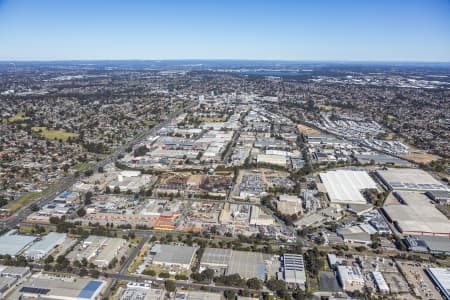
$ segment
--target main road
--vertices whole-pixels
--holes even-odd
[[[73,175],[69,175],[62,179],[60,183],[50,192],[30,203],[29,203],[22,208],[13,216],[7,220],[0,223],[0,228],[14,228],[31,214],[33,206],[42,207],[50,202],[58,195],[69,189],[80,179],[84,178],[85,174],[80,174],[79,177]],[[99,168],[115,161],[130,147],[143,141],[150,136],[155,135],[161,128],[166,127],[174,121],[175,121],[176,117],[184,111],[190,109],[196,105],[196,102],[192,102],[185,106],[169,114],[166,120],[148,130],[143,132],[125,144],[119,147],[111,154],[105,157],[100,161],[89,168],[94,172],[97,172]]]

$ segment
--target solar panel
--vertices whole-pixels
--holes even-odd
[[[20,288],[20,292],[26,293],[41,294],[46,294],[51,290],[49,289],[41,288],[29,287],[25,287],[27,286]]]
[[[81,291],[78,296],[79,298],[83,298],[90,299],[98,288],[102,285],[102,282],[100,281],[90,281]]]

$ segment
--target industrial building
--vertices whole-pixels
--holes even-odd
[[[0,299],[3,299],[5,295],[8,291],[14,287],[14,286],[18,281],[20,279],[30,274],[30,269],[27,267],[16,267],[0,265]]]
[[[449,205],[450,203],[450,191],[429,191],[425,193],[429,198],[438,203],[445,205]]]
[[[71,261],[77,260],[81,261],[83,258],[90,262],[99,267],[108,267],[111,262],[115,259],[119,259],[119,253],[126,251],[126,240],[119,238],[112,238],[97,236],[90,236],[85,240],[81,244],[74,248],[75,249],[66,256]]]
[[[409,236],[404,240],[410,251],[421,252],[427,252],[433,254],[441,254],[450,255],[450,238],[446,237],[432,236]]]
[[[278,279],[282,279],[290,286],[294,288],[299,286],[302,290],[306,288],[306,276],[304,264],[303,257],[302,255],[294,254],[284,254],[282,257],[282,269],[281,276],[277,275]]]
[[[7,255],[14,256],[18,254],[22,251],[28,246],[36,240],[36,237],[32,236],[18,234],[17,230],[11,230],[0,237],[0,255]]]
[[[151,248],[150,253],[153,257],[152,263],[156,265],[160,265],[166,267],[177,267],[181,269],[186,270],[190,269],[192,263],[194,259],[197,248],[189,246],[182,245],[160,244],[156,244]]]
[[[367,189],[377,189],[376,183],[373,180],[365,171],[341,170],[334,170],[336,171],[331,171],[320,173],[319,176],[325,188],[331,202],[336,203],[361,204],[365,204],[366,200],[360,191]]]
[[[232,251],[231,249],[211,248],[206,248],[202,256],[200,264],[200,271],[207,269],[211,269],[220,275],[220,274],[224,274],[228,267],[229,263],[231,259]]]
[[[398,230],[404,234],[419,235],[427,235],[450,236],[450,223],[446,216],[441,213],[430,201],[427,196],[421,193],[414,192],[398,191],[399,192],[393,192],[399,203],[384,205],[383,210],[389,221],[394,223]]]
[[[423,192],[432,191],[447,191],[448,189],[440,182],[428,173],[424,171],[419,169],[407,168],[401,168],[397,169],[386,169],[376,171],[377,175],[381,180],[389,189],[394,190],[400,190],[419,191]]]
[[[11,296],[12,299],[26,299],[30,298],[35,299],[37,298],[42,299],[53,299],[76,300],[90,300],[99,299],[99,295],[106,284],[106,282],[101,280],[93,280],[86,278],[81,278],[45,275],[41,274],[41,275],[34,276],[18,286],[14,291]]]
[[[220,300],[222,299],[222,295],[220,293],[216,293],[200,291],[184,291],[180,292],[177,292],[175,296],[176,300]]]
[[[445,300],[450,300],[450,269],[448,268],[430,268],[426,269],[426,271],[429,276]]]
[[[294,195],[291,195],[283,194],[279,196],[277,204],[277,208],[281,213],[286,215],[290,215],[298,213],[302,213],[302,202],[300,198]]]
[[[254,225],[273,225],[275,222],[274,218],[266,213],[259,207],[255,205],[251,205],[249,224]]]
[[[361,290],[364,286],[365,283],[363,275],[358,267],[350,266],[337,266],[338,279],[341,285],[345,291],[350,291]]]
[[[150,288],[149,284],[129,283],[126,288],[120,299],[121,300],[160,300],[164,299],[164,291],[161,289]]]
[[[51,232],[40,240],[35,243],[24,252],[25,257],[29,259],[38,260],[50,254],[53,249],[57,246],[63,243],[66,238],[66,234],[62,233]]]
[[[378,290],[380,293],[389,294],[390,290],[388,285],[385,280],[381,272],[375,271],[373,272],[371,272],[376,285]]]
[[[237,274],[244,278],[258,278],[264,280],[266,272],[265,264],[265,260],[273,258],[265,257],[262,253],[256,252],[234,251],[229,249],[211,248],[206,248],[202,256],[200,264],[200,270],[211,269],[216,271],[217,275],[221,275],[226,274],[226,275]]]

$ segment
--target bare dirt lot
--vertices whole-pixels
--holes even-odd
[[[307,125],[298,124],[297,126],[300,132],[304,134],[319,134],[322,132],[317,129],[306,126]]]

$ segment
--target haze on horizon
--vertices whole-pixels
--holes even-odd
[[[0,60],[93,60],[126,59],[212,59],[277,60],[392,61],[450,62],[450,2],[445,0],[353,1],[348,0],[338,1],[325,0],[311,1],[245,1],[229,0],[209,1],[203,0],[193,1],[171,0],[144,1],[78,0],[59,1],[55,0],[0,0]]]

